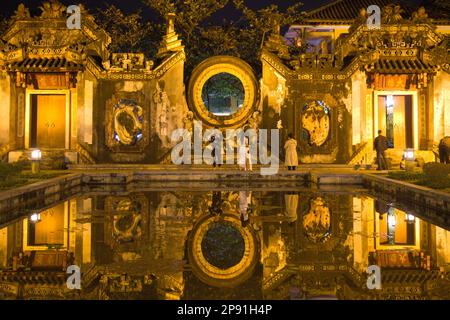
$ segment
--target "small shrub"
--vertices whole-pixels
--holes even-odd
[[[67,169],[67,167],[66,163],[64,159],[59,158],[54,160],[53,160],[50,165],[50,169],[53,170],[63,170]]]
[[[424,165],[424,172],[427,177],[428,178],[434,180],[434,179],[438,179],[449,178],[450,170],[450,164],[432,163],[428,163]]]
[[[393,179],[405,181],[416,181],[421,180],[424,178],[424,174],[423,173],[419,173],[404,171],[390,171],[388,175],[388,177]]]
[[[24,169],[22,163],[11,163],[13,164],[5,163],[0,163],[0,179],[4,180],[10,177],[19,175],[22,171]]]
[[[424,176],[423,180],[421,184],[425,186],[428,186],[432,188],[439,189],[450,188],[450,164],[432,163],[428,163],[424,165]]]

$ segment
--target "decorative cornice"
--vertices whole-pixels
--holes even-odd
[[[143,70],[141,71],[117,71],[105,70],[100,67],[92,58],[87,59],[86,67],[97,79],[116,80],[141,81],[156,79],[160,78],[180,61],[184,61],[186,57],[184,51],[180,51],[173,54],[165,60],[156,68],[150,71]]]

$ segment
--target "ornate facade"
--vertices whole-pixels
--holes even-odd
[[[194,119],[203,121],[204,126],[225,128],[282,128],[282,140],[291,132],[299,142],[301,163],[372,163],[372,142],[380,128],[387,136],[390,143],[389,157],[395,163],[406,149],[412,149],[426,161],[434,161],[433,149],[441,138],[450,134],[450,85],[449,22],[429,17],[425,7],[413,11],[381,1],[371,1],[382,6],[381,28],[373,29],[366,24],[367,14],[364,8],[355,8],[350,1],[338,1],[307,14],[304,24],[292,26],[284,38],[279,33],[280,27],[276,24],[266,39],[261,53],[262,77],[258,80],[256,74],[246,62],[234,57],[213,57],[203,62],[193,71],[186,89],[184,82],[184,48],[176,33],[173,14],[167,17],[167,30],[156,57],[149,61],[143,54],[109,52],[110,36],[96,25],[94,19],[84,12],[81,30],[67,30],[64,8],[55,2],[45,3],[40,16],[33,17],[23,5],[19,6],[7,31],[3,34],[0,55],[0,93],[2,117],[0,121],[0,156],[14,161],[34,148],[40,148],[46,152],[64,154],[72,163],[141,163],[156,164],[166,162],[174,143],[170,139],[171,132],[178,128],[191,128]],[[233,100],[235,113],[215,114],[205,105],[204,88],[209,79],[220,74],[227,74],[237,78],[243,84],[243,102]],[[218,99],[212,93],[207,98]]]

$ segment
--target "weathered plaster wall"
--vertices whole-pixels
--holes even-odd
[[[366,107],[366,98],[367,90],[366,79],[366,75],[364,72],[358,71],[351,77],[352,83],[352,91],[351,95],[352,99],[351,110],[350,110],[352,118],[352,145],[356,145],[366,141],[371,138],[368,134],[366,119],[368,111]],[[369,114],[369,115],[371,119],[371,114]]]
[[[10,112],[11,114],[10,105],[10,98],[11,94],[10,89],[10,78],[5,72],[1,72],[0,75],[0,116],[1,114],[0,121],[0,146],[5,144],[10,143]]]
[[[289,133],[293,133],[299,145],[299,158],[302,163],[346,163],[350,158],[352,141],[351,130],[351,113],[352,105],[351,84],[345,84],[341,82],[336,82],[315,80],[309,81],[295,79],[290,76],[284,76],[266,61],[263,60],[263,74],[260,87],[262,103],[263,121],[261,127],[266,129],[281,128],[281,158],[284,158],[283,147]],[[305,112],[305,107],[314,103],[318,104],[320,102],[328,107],[329,131],[325,142],[319,145],[312,143],[310,134],[302,121],[302,117]],[[358,85],[361,89],[365,83],[362,75]],[[364,128],[361,124],[359,130],[361,136]],[[323,122],[318,121],[316,126],[323,126]],[[363,94],[360,100],[365,101]],[[318,131],[324,129],[317,127]]]
[[[440,70],[435,78],[434,85],[434,139],[435,143],[439,143],[439,141],[442,137],[450,135],[450,74]]]
[[[83,112],[84,126],[78,138],[87,144],[92,139],[92,151],[94,156],[99,163],[159,163],[166,157],[174,144],[171,141],[171,134],[175,129],[183,128],[183,121],[188,111],[183,80],[184,62],[178,62],[168,70],[158,79],[138,81],[134,80],[99,80],[98,84],[90,79],[85,79],[83,99],[78,99],[83,101]],[[134,146],[126,146],[118,145],[111,147],[110,141],[114,131],[111,114],[114,106],[119,100],[124,98],[135,100],[143,110],[142,130],[143,138]],[[93,109],[92,125],[90,118],[91,108],[90,104],[91,86],[93,87]]]

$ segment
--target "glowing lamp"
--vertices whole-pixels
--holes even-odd
[[[40,150],[36,149],[37,150],[32,150],[31,155],[31,169],[33,174],[38,174],[40,171],[40,161],[42,157],[42,153]]]
[[[32,223],[36,223],[40,222],[41,218],[40,219],[40,215],[39,213],[35,213],[31,215],[30,218],[30,222]]]
[[[404,152],[404,157],[405,161],[413,161],[415,160],[414,149],[406,149]]]
[[[391,227],[395,227],[396,225],[396,219],[395,214],[393,214],[389,213],[388,216],[388,226]]]
[[[31,159],[34,161],[38,161],[42,159],[42,152],[39,150],[33,150],[31,153]]]

